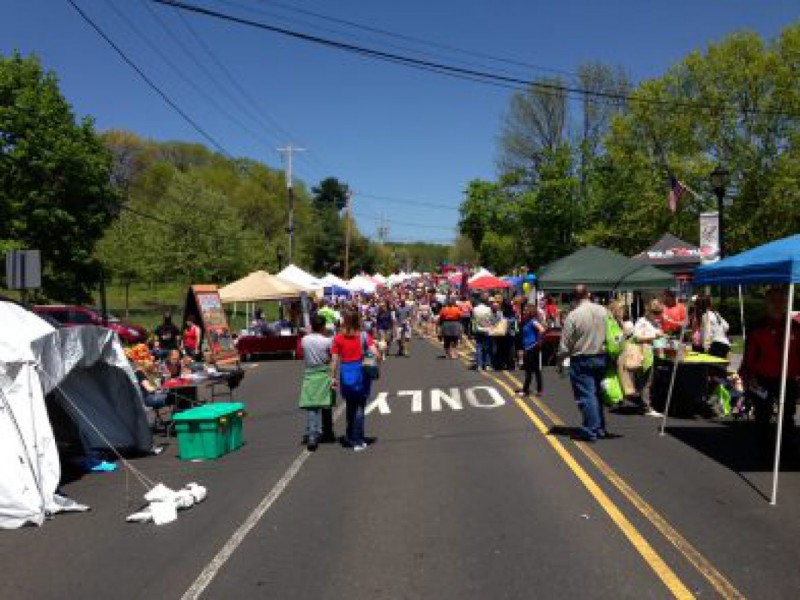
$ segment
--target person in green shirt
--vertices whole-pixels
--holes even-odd
[[[320,303],[319,309],[317,311],[318,316],[324,320],[326,329],[331,332],[334,332],[339,320],[339,316],[333,308],[329,306],[327,301],[324,298]]]

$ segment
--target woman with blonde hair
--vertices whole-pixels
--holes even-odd
[[[625,368],[633,374],[636,389],[644,415],[658,417],[663,416],[652,408],[651,399],[651,390],[653,378],[653,346],[656,341],[666,336],[661,327],[664,306],[659,300],[653,299],[648,303],[645,315],[639,318],[634,326],[633,335],[633,343],[628,344],[621,358]]]

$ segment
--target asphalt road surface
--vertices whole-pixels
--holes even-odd
[[[123,518],[140,507],[143,488],[124,472],[87,476],[64,485],[64,492],[94,508],[87,514],[62,515],[40,527],[0,532],[0,598],[221,598],[335,599],[668,598],[797,598],[800,594],[800,478],[796,462],[787,461],[778,507],[770,507],[762,495],[769,490],[769,458],[759,458],[749,443],[747,424],[737,427],[700,421],[674,421],[666,437],[657,435],[658,420],[629,414],[609,414],[609,428],[617,437],[590,445],[570,440],[568,427],[578,420],[567,382],[548,369],[545,374],[545,394],[541,399],[519,400],[512,395],[515,374],[482,374],[442,357],[442,350],[426,340],[413,340],[411,358],[390,358],[376,387],[366,429],[376,441],[362,454],[331,444],[309,454],[299,445],[304,419],[296,404],[302,364],[290,361],[263,362],[249,372],[237,396],[247,404],[246,447],[219,460],[200,463],[178,461],[174,441],[161,456],[137,459],[134,464],[151,478],[176,488],[195,480],[209,487],[208,499],[165,526],[127,524]],[[343,418],[336,422],[337,433],[343,433]]]

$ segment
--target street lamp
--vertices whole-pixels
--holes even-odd
[[[729,179],[729,172],[722,165],[718,164],[710,176],[711,183],[713,191],[717,198],[718,202],[718,220],[719,242],[719,254],[720,258],[724,258],[725,254],[724,219],[724,199]]]
[[[283,247],[279,245],[277,249],[277,253],[278,269],[279,272],[282,271],[283,267],[284,254]]]

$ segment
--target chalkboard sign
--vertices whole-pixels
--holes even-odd
[[[184,316],[194,315],[203,332],[202,341],[203,346],[210,356],[211,362],[228,362],[238,360],[238,353],[231,335],[226,315],[223,308],[217,287],[213,285],[193,285],[188,292]]]

